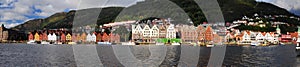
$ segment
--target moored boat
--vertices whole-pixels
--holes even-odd
[[[44,41],[42,41],[41,44],[50,44],[50,42]]]
[[[73,45],[78,43],[75,42],[69,42],[67,44]]]
[[[164,45],[164,43],[156,43],[156,45]]]
[[[108,42],[97,42],[98,45],[112,45],[112,43]]]
[[[251,46],[259,46],[261,44],[258,42],[251,42]]]
[[[123,42],[120,44],[125,45],[137,45],[133,42]]]
[[[180,45],[180,43],[171,43],[171,45]]]
[[[36,40],[31,40],[26,43],[28,44],[38,44],[34,41]]]
[[[214,45],[206,45],[206,47],[214,47]]]

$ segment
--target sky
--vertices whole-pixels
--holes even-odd
[[[142,1],[144,0],[0,0],[0,24],[4,24],[7,28],[13,27],[17,25],[21,24],[29,20],[40,18],[45,18],[55,13],[60,12],[67,12],[71,10],[85,9],[92,8],[102,7],[117,6],[122,6],[127,7],[131,5],[136,4],[136,2]],[[268,2],[274,4],[278,6],[286,9],[289,10],[289,11],[297,14],[300,15],[300,0],[256,0],[259,1]]]
[[[275,5],[285,9],[299,16],[300,16],[300,0],[257,0],[255,1],[259,1],[271,3]]]

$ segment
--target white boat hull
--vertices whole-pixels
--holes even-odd
[[[97,42],[97,44],[102,45],[111,45],[113,43],[107,42]]]
[[[27,44],[38,44],[33,40],[29,41],[28,40]]]
[[[41,44],[50,44],[50,42],[46,42],[45,41],[41,42]]]
[[[214,45],[206,45],[206,47],[214,47]]]
[[[137,45],[133,42],[123,42],[122,45]]]
[[[180,45],[180,43],[173,43],[170,45]]]

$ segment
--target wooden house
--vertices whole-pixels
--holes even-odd
[[[102,37],[102,36],[99,32],[96,37],[96,42],[100,42]]]
[[[36,32],[34,36],[34,40],[36,41],[40,41],[40,36],[38,32]]]
[[[110,38],[106,33],[104,33],[101,39],[102,39],[103,42],[107,42],[111,39]]]
[[[32,33],[30,31],[28,38],[28,40],[34,40],[34,37]]]
[[[212,41],[213,37],[213,29],[209,26],[207,26],[205,33],[205,40],[208,41]]]
[[[77,42],[78,41],[77,36],[75,33],[73,33],[71,39],[72,37],[72,42]]]
[[[72,37],[70,33],[69,32],[66,36],[66,40],[67,42],[71,42],[72,41]]]
[[[202,25],[198,25],[197,30],[198,37],[197,35],[197,37],[199,42],[204,42],[205,38],[205,34],[203,33],[205,33],[205,29]]]
[[[87,38],[85,37],[87,37],[86,33],[82,33],[81,36],[81,40],[82,42],[86,42]]]
[[[62,40],[59,41],[64,42],[66,42],[66,35],[63,33],[61,33],[60,37],[61,35],[60,39]]]
[[[96,38],[97,38],[94,32],[91,36],[91,40],[92,42],[96,42]]]

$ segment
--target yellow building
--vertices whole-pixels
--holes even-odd
[[[40,41],[40,37],[38,33],[35,33],[34,38],[35,41]]]
[[[68,41],[72,41],[72,36],[69,34],[67,34],[66,39]]]

